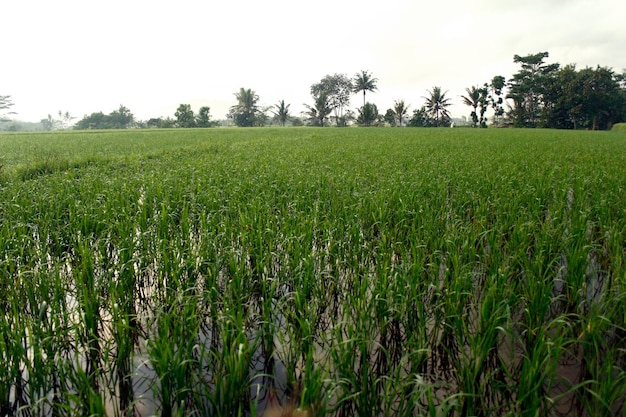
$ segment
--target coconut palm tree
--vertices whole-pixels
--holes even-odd
[[[480,103],[481,97],[481,89],[475,86],[470,87],[472,88],[466,88],[467,96],[461,96],[463,103],[473,108],[473,111],[471,112],[472,126],[474,129],[478,123],[478,118],[477,109]]]
[[[283,127],[284,127],[287,121],[292,116],[289,114],[289,110],[290,104],[285,104],[284,100],[282,100],[278,102],[280,103],[273,105],[277,109],[273,113],[275,117]]]
[[[257,125],[257,115],[259,111],[257,104],[259,97],[253,90],[249,89],[240,88],[240,91],[234,94],[237,100],[237,104],[231,107],[229,112],[228,117],[233,119],[237,126],[248,127]]]
[[[435,127],[447,125],[450,119],[450,115],[447,109],[451,104],[450,99],[445,97],[447,92],[442,92],[440,87],[434,86],[431,92],[429,89],[430,97],[423,97],[427,100],[425,106],[427,111],[434,120]]]
[[[373,77],[368,71],[363,70],[359,73],[356,73],[353,82],[353,92],[356,93],[363,92],[363,102],[365,107],[365,103],[366,105],[365,96],[367,91],[373,92],[377,90],[377,85],[378,79]]]
[[[405,104],[404,100],[398,100],[394,101],[394,112],[396,117],[398,121],[398,126],[401,127],[402,125],[402,121],[406,116],[407,115],[409,106]]]
[[[333,109],[327,94],[323,93],[316,97],[315,98],[315,103],[313,106],[306,104],[303,105],[308,109],[305,113],[306,118],[314,124],[323,127],[325,119],[330,115]]]

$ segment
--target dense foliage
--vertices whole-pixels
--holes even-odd
[[[201,130],[0,134],[3,167],[0,181],[0,414],[17,416],[134,415],[258,415],[269,406],[290,405],[318,416],[623,415],[626,386],[626,217],[626,156],[623,133],[516,129],[275,129]]]
[[[123,105],[120,105],[119,109],[112,112],[107,115],[101,112],[96,112],[84,117],[76,123],[75,128],[80,130],[91,129],[125,129],[133,126],[135,120],[131,111]]]
[[[624,75],[617,74],[609,68],[600,67],[577,70],[574,65],[568,65],[562,68],[557,64],[545,64],[544,59],[548,57],[548,53],[545,52],[524,57],[515,56],[515,62],[520,63],[521,68],[508,83],[509,91],[507,96],[513,103],[508,113],[512,125],[518,127],[544,127],[574,129],[609,129],[615,123],[626,120],[626,88],[624,88]]]

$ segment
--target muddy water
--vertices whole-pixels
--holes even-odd
[[[263,351],[260,342],[252,353],[248,370],[249,382],[249,398],[257,404],[256,411],[260,414],[266,409],[289,402],[291,393],[287,383],[287,374],[295,374],[297,370],[289,370],[279,359],[282,355],[283,346],[275,339],[273,355]],[[135,416],[150,416],[160,413],[160,404],[154,395],[159,379],[150,362],[145,339],[140,339],[135,347],[132,364],[133,407]],[[580,352],[571,352],[558,360],[555,384],[549,387],[551,397],[559,397],[554,410],[557,415],[570,415],[577,412],[571,387],[581,380],[581,364],[583,360]],[[431,358],[429,375],[425,375],[429,382],[439,384],[436,394],[440,401],[457,392],[455,370],[444,362],[445,357],[434,351],[428,351]],[[588,281],[583,298],[589,303],[601,298],[607,283],[600,267],[590,254],[587,272]],[[510,356],[500,356],[510,371],[518,368],[524,356],[524,349],[520,344],[512,343],[501,336],[498,350],[513,352]],[[106,412],[110,417],[119,414],[120,395],[118,391],[105,388],[112,385],[103,378],[99,382],[105,401]],[[329,305],[321,312],[325,316],[321,320],[327,323],[325,341],[332,338],[331,331],[337,317],[346,319],[347,314],[340,303],[336,306]],[[553,280],[553,296],[557,297],[566,291],[567,264],[564,257]],[[111,316],[106,310],[102,310],[101,346],[112,346],[110,322]],[[65,302],[72,313],[69,320],[80,323],[78,302],[73,295],[77,292],[71,287]],[[286,320],[274,302],[271,316],[275,318],[274,328],[279,331],[287,326]],[[137,304],[135,308],[142,319],[141,327],[148,328],[152,314],[146,305]],[[208,352],[214,339],[209,330],[199,335],[197,342]],[[157,286],[142,286],[143,296],[150,300],[156,297]],[[259,337],[258,330],[253,327],[247,331],[249,345],[253,346]],[[69,356],[80,358],[76,366],[85,368],[85,352],[70,351]],[[440,282],[433,290],[443,291],[442,282],[445,272],[443,262],[439,267]],[[436,329],[433,321],[428,321],[428,334],[442,334]],[[469,310],[468,317],[475,321],[479,314],[474,308]],[[372,345],[381,345],[380,334],[373,334]],[[12,387],[9,401],[16,403],[16,387]],[[317,345],[319,358],[323,359],[329,354]],[[52,415],[51,408],[42,407],[42,415]],[[288,296],[288,289],[280,289],[278,296]],[[406,341],[406,329],[400,328],[400,337]],[[23,379],[28,385],[29,375],[24,370]],[[370,365],[374,368],[376,355],[371,356]],[[440,338],[431,341],[433,346],[441,344]],[[365,297],[372,298],[373,294],[369,291]],[[329,369],[329,373],[334,373],[335,369]],[[331,368],[333,363],[326,361]],[[373,267],[369,272],[375,274]],[[341,291],[349,292],[347,287]],[[25,412],[17,415],[29,415]]]

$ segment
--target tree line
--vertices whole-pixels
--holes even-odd
[[[514,55],[513,60],[521,68],[507,80],[503,75],[497,75],[487,82],[466,88],[464,94],[460,96],[462,103],[469,107],[467,124],[473,128],[492,126],[534,127],[570,129],[609,129],[615,123],[626,121],[626,72],[619,74],[605,67],[577,69],[575,65],[561,66],[557,63],[546,63],[548,51],[524,56]],[[276,123],[280,125],[336,126],[340,127],[356,124],[364,127],[387,125],[393,126],[438,127],[451,126],[453,122],[449,109],[452,99],[439,85],[427,90],[423,105],[409,113],[410,106],[403,99],[395,100],[393,106],[382,113],[375,104],[367,101],[366,93],[377,91],[378,80],[368,71],[363,70],[350,77],[345,74],[329,74],[310,86],[311,102],[303,103],[305,110],[298,116],[291,113],[289,104],[282,100],[271,106],[259,105],[259,95],[252,89],[242,88],[234,94],[236,102],[230,109],[226,117],[232,124],[242,127],[263,126]],[[116,110],[108,114],[98,112],[86,115],[74,125],[75,129],[171,128],[202,128],[218,126],[219,122],[212,120],[209,107],[201,107],[196,114],[189,104],[180,104],[173,118],[153,118],[146,121],[137,121],[130,110],[122,105]],[[40,122],[45,130],[69,128],[74,117],[60,111],[57,118],[50,116]],[[363,93],[363,104],[354,110],[349,107],[352,95]],[[0,96],[0,111],[12,108],[11,96]],[[0,112],[0,122],[4,116]]]

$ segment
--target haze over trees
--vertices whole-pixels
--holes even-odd
[[[521,66],[509,79],[497,74],[488,81],[470,86],[458,98],[471,109],[460,119],[456,114],[455,124],[483,128],[490,126],[507,127],[578,129],[609,129],[616,123],[626,121],[626,71],[620,74],[609,68],[603,67],[577,69],[573,63],[562,67],[557,63],[548,63],[549,52],[539,52],[534,54],[513,56],[513,62]],[[451,102],[450,94],[438,85],[427,91],[423,104],[414,108],[412,115],[408,114],[409,104],[402,100],[395,100],[394,106],[381,115],[373,102],[367,106],[366,94],[378,90],[378,80],[370,71],[362,70],[351,78],[341,73],[328,74],[310,86],[312,102],[303,104],[302,118],[293,117],[290,111],[290,104],[283,100],[271,106],[261,106],[259,95],[252,89],[241,88],[235,95],[236,101],[226,116],[234,125],[242,127],[261,126],[275,122],[281,126],[305,123],[310,126],[327,126],[331,124],[342,127],[354,124],[365,126],[382,126],[443,127],[452,125]],[[189,104],[181,104],[173,117],[153,118],[146,121],[137,121],[130,110],[123,106],[108,114],[97,112],[84,116],[73,128],[80,129],[168,128],[192,128],[217,126],[219,122],[211,120],[210,107],[204,106],[195,114]],[[13,103],[11,95],[0,95],[0,130],[32,129],[31,124],[42,130],[70,129],[75,118],[66,113],[59,112],[58,118],[49,115],[36,124],[11,121],[12,126],[7,126]],[[351,110],[350,101],[352,95],[363,93],[363,106]]]
[[[56,130],[64,130],[68,129],[72,126],[73,122],[72,121],[77,118],[70,115],[69,111],[63,112],[60,109],[57,114],[57,119],[50,114],[48,114],[47,118],[40,121],[41,125],[43,126],[43,130],[47,131]]]

